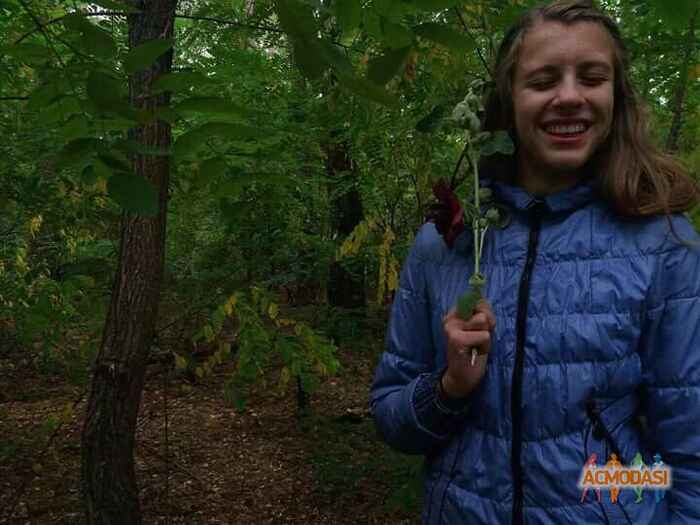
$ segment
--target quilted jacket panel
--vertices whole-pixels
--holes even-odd
[[[593,185],[585,184],[538,200],[517,187],[492,182],[496,200],[508,209],[512,220],[507,228],[488,231],[482,264],[487,280],[486,293],[497,319],[486,375],[459,415],[440,411],[434,402],[436,377],[446,364],[442,318],[466,289],[473,266],[469,232],[462,234],[451,251],[430,222],[421,228],[403,267],[387,333],[387,349],[378,363],[369,401],[379,432],[390,445],[405,452],[426,455],[423,524],[483,524],[640,523],[700,524],[700,250],[677,243],[664,217],[629,220],[620,219],[598,199]],[[604,492],[599,502],[592,490],[583,501],[577,484],[583,464],[593,451],[606,460],[615,448],[627,464],[638,451],[650,466],[656,452],[673,469],[673,486],[658,503],[650,492],[637,504],[632,490],[621,490],[617,504]],[[513,372],[516,362],[518,297],[534,220],[531,209],[538,203],[543,207],[527,301],[519,407],[512,407]],[[515,483],[511,461],[514,444],[520,451],[522,498],[519,516],[513,516]],[[698,242],[700,238],[681,214],[671,219],[679,237]],[[609,436],[597,435],[585,406],[595,402]],[[516,430],[513,423],[516,410],[522,423]]]

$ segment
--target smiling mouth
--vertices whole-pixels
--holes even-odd
[[[553,136],[565,138],[573,138],[581,135],[587,131],[590,126],[588,123],[579,122],[574,124],[549,124],[543,127],[544,131]]]

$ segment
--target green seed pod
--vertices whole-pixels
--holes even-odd
[[[489,221],[485,218],[480,218],[479,221],[479,227],[483,229],[484,228],[485,228],[489,225]]]
[[[468,105],[463,102],[459,102],[455,107],[451,115],[452,119],[458,127],[465,129],[468,127],[472,113],[472,112]]]
[[[470,286],[474,288],[478,288],[479,290],[485,285],[486,279],[484,275],[480,273],[476,274],[474,274],[470,277],[469,282]]]
[[[492,190],[489,188],[485,188],[485,187],[479,189],[479,197],[481,202],[486,202],[492,199]],[[488,219],[488,215],[487,213],[487,217]]]
[[[490,208],[487,212],[485,216],[487,220],[490,224],[495,225],[499,224],[500,215],[499,214],[498,210],[495,208]]]
[[[465,103],[469,106],[472,111],[478,111],[480,103],[480,100],[478,96],[471,92],[466,95],[466,96],[463,101]]]
[[[481,129],[481,122],[477,115],[473,112],[467,115],[469,123],[469,128],[472,134],[476,135],[476,134],[480,133]]]

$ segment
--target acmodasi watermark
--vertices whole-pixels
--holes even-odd
[[[671,487],[672,479],[671,469],[661,459],[659,454],[653,455],[654,462],[650,468],[645,464],[640,453],[636,454],[631,464],[627,466],[623,465],[614,453],[610,455],[608,462],[602,466],[597,465],[597,454],[593,452],[584,465],[578,484],[582,492],[581,502],[584,501],[589,490],[594,490],[599,502],[601,498],[601,490],[609,490],[611,502],[616,503],[621,489],[633,489],[637,496],[636,503],[642,503],[644,490],[652,490],[657,503],[663,498],[666,490]]]

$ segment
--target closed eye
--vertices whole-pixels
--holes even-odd
[[[582,78],[582,83],[586,85],[593,86],[601,85],[602,84],[608,81],[608,77],[600,76],[589,76]]]
[[[541,79],[539,80],[535,80],[528,82],[528,86],[536,90],[544,90],[554,86],[556,80],[552,79]]]

